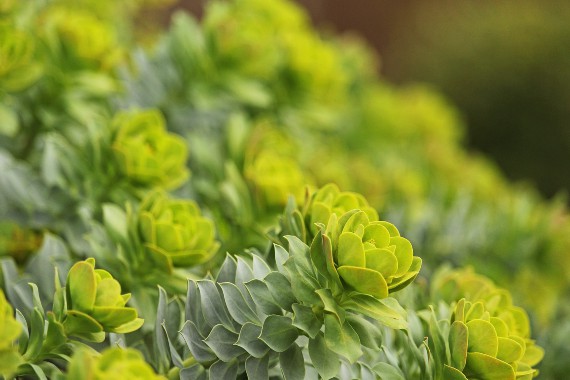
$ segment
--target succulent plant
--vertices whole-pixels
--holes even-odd
[[[400,235],[398,230],[391,222],[379,221],[377,211],[370,207],[362,195],[350,192],[341,192],[335,184],[329,184],[316,191],[304,206],[304,219],[300,217],[300,211],[287,211],[284,220],[287,226],[286,233],[290,228],[307,240],[313,239],[311,246],[319,247],[321,258],[313,255],[314,259],[326,262],[327,276],[332,276],[333,282],[341,283],[343,287],[381,299],[387,297],[389,293],[402,289],[414,280],[421,268],[422,259],[414,256],[411,243]],[[317,239],[323,239],[322,243],[314,241]]]
[[[134,331],[141,327],[144,321],[138,317],[136,309],[125,306],[131,294],[121,294],[121,287],[118,281],[114,279],[110,273],[101,269],[95,269],[95,260],[90,258],[86,260],[78,262],[72,266],[67,276],[66,291],[67,308],[62,322],[67,335],[74,335],[88,340],[101,341],[105,338],[105,332],[126,333]]]
[[[215,230],[213,222],[201,215],[200,209],[193,201],[172,199],[162,192],[158,191],[150,194],[143,200],[139,213],[139,230],[144,245],[151,253],[158,263],[168,268],[175,266],[185,267],[202,263],[211,258],[216,252],[219,246],[215,239]]]
[[[186,143],[181,137],[167,132],[164,119],[160,112],[156,110],[135,111],[120,112],[113,121],[117,131],[113,146],[114,153],[121,172],[130,180],[138,184],[154,187],[175,188],[182,184],[188,178],[189,173],[186,167],[187,153]]]

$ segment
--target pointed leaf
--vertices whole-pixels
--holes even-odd
[[[314,338],[320,330],[322,323],[315,315],[311,307],[299,304],[293,304],[292,306],[294,315],[293,320],[293,326],[294,326],[304,331],[309,337]]]
[[[233,380],[237,379],[238,369],[238,363],[234,360],[230,362],[225,362],[219,360],[212,365],[209,370],[209,377],[211,380],[215,379],[226,380]]]
[[[201,280],[196,282],[199,290],[200,290],[200,297],[202,309],[205,319],[211,324],[223,324],[227,328],[232,329],[234,328],[233,323],[228,311],[215,283],[208,280]]]
[[[382,380],[405,380],[404,376],[401,373],[397,368],[387,363],[381,362],[374,365],[373,370]]]
[[[362,345],[366,347],[371,348],[374,350],[380,350],[382,343],[382,334],[379,328],[375,325],[364,318],[358,315],[352,314],[348,314],[346,320],[350,324],[357,334]]]
[[[387,326],[394,329],[405,329],[407,326],[405,310],[398,304],[397,300],[390,298],[380,300],[368,295],[360,294],[355,294],[340,305],[343,307],[352,310],[374,319]]]
[[[269,374],[268,370],[269,364],[269,356],[267,355],[261,358],[257,358],[252,356],[247,359],[245,363],[245,367],[248,380],[265,380],[269,379]]]
[[[259,339],[266,343],[273,351],[282,352],[289,348],[298,337],[299,335],[297,329],[292,325],[292,321],[289,317],[273,315],[270,315],[265,319]]]
[[[336,317],[330,314],[325,314],[324,318],[325,320],[325,330],[324,334],[326,343],[328,348],[336,353],[345,357],[352,363],[353,363],[363,354],[358,336],[352,327],[347,322],[341,324]]]
[[[192,321],[186,321],[180,333],[189,349],[193,357],[197,360],[201,362],[208,362],[216,360],[216,355],[212,351],[207,344],[203,342],[204,337],[199,333],[197,328]]]
[[[304,360],[301,348],[297,344],[293,344],[285,351],[280,353],[279,357],[279,361],[282,373],[285,380],[290,380],[305,379],[305,369]]]
[[[204,341],[221,360],[225,362],[230,362],[231,360],[245,352],[241,347],[235,345],[238,339],[238,335],[229,330],[221,324],[214,326],[214,327],[209,335]]]
[[[250,307],[249,307],[237,286],[231,283],[220,283],[219,286],[221,287],[228,310],[233,319],[241,325],[247,322],[251,322],[259,324],[261,323],[258,317]]]
[[[274,314],[281,314],[282,310],[281,308],[274,299],[269,290],[268,286],[261,280],[255,279],[245,283],[245,285],[249,292],[255,303],[262,312],[269,315]]]
[[[271,272],[263,280],[267,286],[273,298],[278,305],[282,308],[286,310],[292,311],[291,305],[297,301],[294,296],[291,288],[291,284],[287,278],[282,274],[278,272]]]
[[[247,321],[242,327],[240,331],[238,340],[235,344],[241,347],[248,352],[251,356],[258,358],[262,358],[269,351],[269,347],[261,340],[259,338],[261,334],[261,327]]]
[[[323,380],[327,380],[336,376],[340,367],[340,362],[336,354],[328,348],[321,332],[313,339],[309,340],[309,344],[308,351],[313,365]]]

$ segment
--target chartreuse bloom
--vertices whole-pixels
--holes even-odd
[[[361,195],[348,192],[340,192],[335,185],[327,185],[315,193],[309,202],[305,219],[321,230],[323,237],[329,243],[323,244],[326,260],[332,260],[334,265],[330,265],[341,279],[344,287],[381,299],[387,297],[389,293],[402,289],[415,279],[421,267],[422,259],[414,256],[411,243],[400,235],[396,227],[389,222],[379,221],[376,211],[370,207]]]
[[[263,79],[272,79],[279,72],[282,55],[282,30],[290,32],[294,30],[305,29],[308,22],[306,15],[297,7],[287,1],[279,0],[240,0],[229,2],[209,2],[203,24],[206,33],[211,36],[214,49],[214,55],[221,67],[230,67],[246,76],[252,76]]]
[[[153,380],[164,379],[163,377],[156,374],[152,368],[144,359],[140,352],[131,348],[124,349],[117,347],[105,349],[100,355],[90,351],[84,350],[79,350],[72,358],[66,378],[68,380],[84,380],[82,379],[97,380],[118,379],[125,380]]]
[[[292,195],[298,200],[302,200],[305,181],[305,177],[298,163],[293,159],[282,156],[270,150],[265,150],[257,155],[246,169],[246,177],[252,185],[254,193],[261,202],[270,207],[283,207],[287,202],[288,197]]]
[[[34,60],[35,48],[34,40],[25,32],[17,29],[9,23],[4,23],[0,25],[0,90],[9,92],[22,90],[33,83],[41,75],[41,65]]]
[[[16,348],[13,344],[14,340],[17,339],[22,331],[22,325],[15,319],[13,309],[6,299],[2,290],[0,288],[0,377],[4,376],[8,379],[12,373],[13,374],[18,366],[22,361],[22,359]]]
[[[452,297],[462,298],[457,304],[452,317],[449,338],[449,346],[451,354],[451,365],[446,365],[444,371],[450,379],[496,379],[513,380],[530,379],[537,375],[538,371],[532,368],[542,360],[545,351],[530,338],[530,325],[528,316],[525,310],[513,305],[511,296],[509,292],[494,285],[492,281],[469,270],[445,271],[436,275],[434,279],[434,291],[446,300]]]
[[[66,290],[67,308],[63,322],[66,334],[78,336],[88,340],[101,341],[105,338],[105,332],[126,333],[134,331],[142,326],[143,320],[138,317],[136,309],[124,306],[130,298],[130,294],[121,294],[121,287],[118,281],[114,279],[110,273],[101,269],[95,269],[95,260],[91,258],[84,261],[77,262],[70,270],[67,277]]]
[[[525,336],[528,332],[528,319],[525,313],[518,309],[494,310],[496,307],[503,308],[496,304],[490,310],[486,308],[487,302],[482,301],[472,302],[461,299],[456,305],[449,334],[449,343],[451,358],[451,365],[444,365],[444,372],[445,378],[467,380],[476,379],[489,380],[493,379],[512,380],[531,379],[539,373],[531,367],[535,365],[542,359],[543,351]],[[502,302],[497,298],[497,303]]]
[[[54,53],[59,54],[69,54],[69,58],[66,58],[66,63],[74,62],[79,63],[83,66],[88,65],[98,68],[108,69],[114,67],[121,57],[121,52],[119,48],[114,26],[104,22],[92,14],[76,7],[68,7],[56,5],[48,8],[42,16],[42,25],[45,35],[45,39]]]
[[[168,189],[178,187],[188,178],[189,173],[186,167],[186,162],[188,154],[186,143],[180,136],[170,133],[166,129],[164,118],[158,110],[146,110],[124,112],[117,115],[114,120],[114,124],[117,131],[113,146],[113,150],[121,171],[129,180],[142,185],[163,187]]]
[[[309,226],[309,230],[313,237],[320,229],[319,225],[326,225],[329,221],[332,214],[336,214],[337,219],[349,211],[357,209],[363,211],[367,215],[370,220],[378,220],[378,214],[374,208],[370,207],[366,199],[360,194],[352,192],[341,192],[337,185],[331,183],[324,186],[313,194],[306,212],[305,219],[306,224]]]
[[[151,253],[158,263],[170,270],[172,266],[185,267],[203,263],[214,255],[219,245],[215,239],[215,228],[213,222],[201,215],[200,209],[195,202],[188,200],[171,199],[166,193],[157,191],[150,194],[143,200],[139,214],[139,229],[144,245]]]

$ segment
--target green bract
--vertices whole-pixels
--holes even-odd
[[[109,272],[101,269],[95,269],[95,260],[91,258],[74,264],[68,273],[66,287],[67,309],[63,324],[67,334],[79,336],[89,340],[103,341],[105,332],[126,333],[134,331],[142,326],[143,320],[137,317],[137,310],[131,307],[125,307],[126,302],[130,299],[130,294],[121,294],[121,287],[118,281],[113,278]]]
[[[175,188],[182,184],[188,177],[189,173],[186,167],[187,153],[186,143],[181,137],[167,132],[163,116],[156,110],[148,110],[146,111],[133,111],[121,113],[115,117],[114,122],[117,132],[113,147],[115,156],[121,172],[131,180],[136,183],[148,186],[155,186],[167,188]]]
[[[356,209],[361,210],[366,213],[371,220],[378,220],[378,215],[375,209],[370,206],[364,197],[360,194],[352,192],[343,192],[334,184],[327,184],[313,194],[306,212],[305,218],[305,222],[309,227],[310,232],[315,235],[319,229],[318,224],[327,225],[332,214],[335,214],[338,219],[347,212]]]
[[[6,299],[2,290],[0,288],[0,377],[4,376],[9,377],[16,369],[21,362],[21,358],[13,344],[14,340],[19,336],[22,331],[22,325],[15,320],[13,313],[13,309]]]
[[[0,353],[12,347],[13,341],[21,334],[22,327],[14,318],[12,306],[9,304],[4,295],[4,293],[0,288]]]
[[[452,358],[451,366],[445,366],[445,371],[449,376],[457,370],[462,372],[467,379],[530,379],[537,375],[537,370],[532,368],[540,362],[545,352],[530,339],[530,325],[528,316],[525,310],[514,305],[509,291],[496,287],[487,277],[476,274],[470,269],[463,270],[444,271],[435,276],[434,289],[443,299],[466,297],[457,302],[452,320],[449,341]]]
[[[360,194],[339,191],[335,185],[327,185],[315,193],[310,201],[305,219],[322,230],[323,236],[330,244],[323,244],[325,257],[330,257],[334,262],[334,269],[348,288],[379,298],[386,298],[389,293],[402,289],[413,281],[420,271],[422,260],[418,257],[414,257],[411,243],[400,235],[396,227],[389,222],[379,221],[376,211],[370,207]]]
[[[64,377],[68,380],[81,380],[85,379],[96,380],[104,380],[114,378],[128,380],[152,380],[165,379],[161,376],[156,375],[151,366],[146,362],[139,351],[132,349],[124,349],[117,347],[105,349],[100,356],[92,353],[86,350],[80,350],[74,355],[70,364],[68,374]]]
[[[473,303],[462,299],[456,305],[449,335],[449,342],[451,357],[451,366],[444,365],[444,374],[452,379],[480,379],[484,380],[501,379],[506,380],[525,379],[531,379],[539,373],[532,367],[542,360],[543,354],[542,348],[535,346],[533,341],[521,334],[520,326],[529,322],[523,309],[508,308],[504,310],[493,310],[498,305],[494,304],[490,311],[486,306],[489,302],[479,301]]]
[[[175,266],[191,266],[204,262],[214,255],[219,245],[215,240],[215,228],[212,221],[202,216],[198,207],[193,201],[172,199],[162,192],[152,192],[142,203],[139,215],[139,230],[145,246],[153,255],[158,262],[168,268]]]
[[[385,298],[390,293],[401,289],[413,281],[420,271],[422,260],[418,257],[414,257],[411,243],[406,239],[400,236],[398,231],[391,223],[380,221],[371,221],[365,211],[353,211],[343,215],[339,221],[337,231],[333,232],[333,242],[337,242],[337,246],[333,244],[333,254],[339,275],[346,285],[360,292],[379,298]],[[336,216],[330,216],[333,221]]]

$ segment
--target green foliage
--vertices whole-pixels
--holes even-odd
[[[2,368],[4,377],[57,378],[105,378],[109,376],[184,379],[438,379],[493,376],[499,371],[532,376],[544,352],[532,339],[529,316],[512,302],[538,283],[544,296],[527,301],[541,306],[560,295],[568,282],[562,262],[567,225],[555,222],[566,214],[512,188],[483,161],[473,159],[459,148],[455,115],[437,95],[422,89],[394,90],[377,80],[368,50],[356,41],[319,36],[310,28],[307,18],[297,7],[283,0],[237,0],[208,3],[201,23],[186,14],[175,14],[170,31],[161,34],[152,50],[130,42],[134,3],[83,0],[71,6],[65,0],[9,7],[12,38],[25,29],[33,47],[30,62],[42,69],[36,73],[22,64],[21,88],[2,92],[0,151],[0,284],[8,302],[0,303],[7,333],[0,355],[9,355],[10,368]],[[514,298],[471,271],[432,275],[442,261],[467,264],[511,284]],[[538,326],[545,330],[556,304],[550,301]]]

